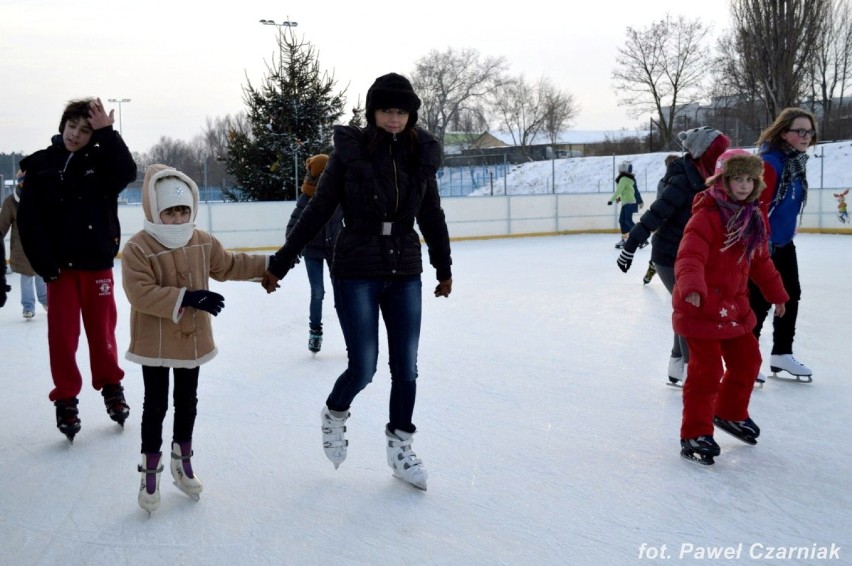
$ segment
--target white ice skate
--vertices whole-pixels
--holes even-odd
[[[428,474],[422,462],[413,451],[411,447],[413,437],[413,433],[397,430],[391,432],[386,429],[387,447],[387,457],[388,465],[392,468],[394,476],[407,482],[419,489],[426,491]]]
[[[775,379],[790,381],[795,381],[805,383],[813,382],[811,369],[806,366],[795,359],[792,354],[784,354],[782,355],[771,355],[770,360],[770,368],[773,373],[769,376]],[[780,376],[777,372],[784,371],[794,377]]]
[[[138,497],[138,502],[139,506],[150,514],[154,511],[159,508],[161,499],[159,490],[160,474],[164,469],[160,461],[162,453],[158,453],[142,454],[141,464],[137,468],[141,475]],[[151,478],[150,487],[148,481],[150,475]]]
[[[337,411],[333,412],[329,410],[327,406],[324,406],[321,412],[321,424],[323,444],[323,448],[326,456],[334,465],[335,469],[347,458],[347,452],[348,442],[345,438],[346,427],[345,424],[350,415],[347,411],[342,417]]]
[[[682,387],[686,378],[687,368],[687,364],[685,364],[682,357],[671,357],[668,366],[669,385],[677,387]]]
[[[174,442],[172,445],[171,464],[170,466],[175,485],[182,491],[196,501],[200,500],[200,495],[203,490],[203,485],[199,477],[193,473],[190,459],[193,455],[190,442],[180,443]]]

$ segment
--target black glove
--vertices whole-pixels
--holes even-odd
[[[611,205],[610,206],[614,203],[612,201],[608,201],[607,204],[607,205]]]
[[[622,250],[617,262],[618,267],[625,273],[628,271],[632,263],[634,253]]]
[[[4,278],[0,278],[0,309],[6,304],[7,298],[7,293],[11,291],[11,286],[7,285]]]
[[[224,307],[224,297],[217,293],[206,290],[201,290],[189,291],[185,292],[181,305],[183,307],[191,307],[205,311],[215,316],[219,314]]]

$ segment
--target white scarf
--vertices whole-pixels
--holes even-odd
[[[144,223],[144,230],[153,237],[161,244],[170,249],[175,249],[185,246],[191,238],[195,228],[195,223],[191,222],[180,224],[158,224],[145,220]]]

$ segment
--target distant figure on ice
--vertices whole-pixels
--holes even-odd
[[[47,290],[43,278],[35,272],[25,254],[21,244],[17,223],[17,212],[24,181],[24,174],[20,169],[16,176],[16,183],[11,194],[4,200],[0,212],[0,246],[4,246],[3,239],[11,230],[9,261],[12,271],[20,274],[20,283],[21,303],[23,310],[23,318],[30,321],[35,315],[35,308],[36,298],[47,312]]]
[[[155,164],[147,169],[142,189],[142,207],[145,217],[144,228],[129,239],[122,252],[122,273],[124,290],[130,304],[130,342],[126,356],[128,360],[142,365],[144,396],[141,430],[141,480],[138,493],[138,504],[150,513],[160,505],[159,475],[163,468],[161,461],[162,427],[169,401],[169,370],[174,374],[174,412],[170,462],[171,473],[178,488],[197,500],[204,486],[191,466],[193,432],[197,410],[197,391],[200,365],[209,361],[218,353],[214,343],[210,314],[216,316],[224,307],[224,296],[208,290],[210,276],[218,281],[260,279],[267,268],[268,256],[228,252],[215,237],[195,227],[199,196],[196,183],[185,174],[165,165]]]
[[[748,281],[752,281],[775,308],[775,316],[782,317],[789,297],[768,253],[768,233],[758,200],[763,187],[763,164],[761,159],[742,149],[732,149],[722,154],[717,162],[714,176],[707,180],[709,188],[695,197],[692,216],[686,226],[677,256],[675,285],[673,295],[673,324],[675,332],[687,339],[691,356],[688,379],[683,385],[683,416],[681,428],[681,455],[704,464],[711,464],[721,450],[713,437],[714,425],[750,444],[755,444],[761,430],[749,416],[748,406],[754,386],[754,376],[760,367],[761,359],[758,342],[752,331],[757,319],[749,304]]]
[[[436,272],[435,297],[448,297],[452,290],[450,239],[435,177],[442,153],[436,137],[416,125],[421,102],[408,79],[394,72],[377,78],[366,94],[367,127],[337,126],[334,130],[334,150],[318,184],[317,190],[284,245],[277,251],[264,278],[264,288],[271,294],[292,266],[298,253],[325,225],[340,205],[345,223],[336,242],[332,273],[336,308],[346,344],[349,365],[337,379],[322,408],[320,416],[324,454],[337,467],[347,458],[346,424],[354,398],[371,382],[377,369],[380,319],[385,323],[391,380],[388,417],[384,432],[387,460],[393,475],[425,491],[428,471],[411,446],[416,428],[413,422],[418,375],[417,362],[422,312],[422,262],[420,236],[414,229],[415,221],[427,245],[429,259]]]
[[[119,365],[115,332],[117,321],[113,273],[114,259],[119,249],[121,233],[118,215],[118,196],[136,177],[137,167],[121,135],[113,129],[115,110],[106,111],[101,99],[87,98],[68,102],[59,123],[59,134],[52,137],[50,146],[23,159],[20,168],[26,172],[25,189],[21,193],[17,219],[23,249],[34,270],[47,283],[48,311],[48,340],[53,388],[49,395],[55,406],[57,428],[72,441],[81,428],[78,412],[78,396],[84,383],[76,360],[82,320],[88,342],[92,386],[101,392],[109,417],[122,426],[129,413],[121,382],[125,374]]]
[[[323,337],[323,325],[322,320],[324,295],[325,297],[323,263],[327,262],[330,270],[335,241],[342,227],[342,213],[339,206],[331,219],[321,231],[305,246],[301,252],[310,286],[311,293],[309,309],[309,331],[308,348],[310,352],[317,353],[321,349]],[[288,238],[305,208],[315,193],[318,180],[328,161],[329,157],[325,154],[318,154],[306,159],[306,173],[296,205],[292,213],[286,229],[286,234]]]
[[[849,188],[839,193],[832,194],[838,202],[837,209],[838,207],[838,216],[839,220],[843,223],[847,223],[848,221],[847,202],[846,204],[845,197],[849,192]]]
[[[608,206],[614,203],[621,203],[621,208],[619,216],[619,224],[621,232],[621,239],[614,247],[622,249],[629,233],[634,224],[632,217],[638,210],[639,205],[643,203],[633,172],[633,165],[628,161],[623,161],[618,166],[618,175],[615,180],[616,184],[615,191],[608,201]]]
[[[705,126],[678,133],[678,137],[687,154],[669,163],[664,179],[665,187],[660,195],[642,216],[631,231],[617,262],[618,267],[626,273],[632,263],[634,253],[641,243],[647,242],[653,233],[651,259],[660,278],[670,294],[675,283],[675,259],[685,226],[691,215],[693,199],[697,193],[705,189],[705,180],[712,175],[717,158],[728,148],[730,141],[720,131]],[[668,366],[669,383],[680,385],[686,377],[689,352],[685,339],[675,334]]]

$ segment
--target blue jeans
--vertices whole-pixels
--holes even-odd
[[[422,311],[422,285],[419,274],[400,278],[333,279],[335,304],[348,352],[348,367],[338,378],[326,402],[328,409],[347,412],[356,395],[370,383],[376,371],[379,348],[379,315],[381,311],[387,334],[391,383],[388,429],[397,429],[414,433],[416,429],[412,422],[416,394],[417,360]]]
[[[37,297],[40,304],[47,306],[47,293],[46,286],[41,276],[37,275],[31,276],[20,274],[21,298],[21,303],[24,311],[35,312],[35,301]]]
[[[320,258],[315,258],[303,257],[310,286],[311,296],[309,310],[309,326],[313,329],[322,329],[322,305],[324,297],[324,279],[323,264],[324,260]]]

